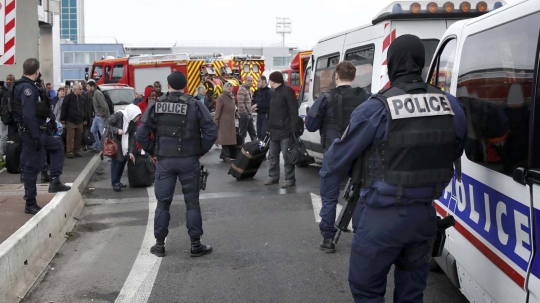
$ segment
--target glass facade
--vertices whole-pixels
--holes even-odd
[[[60,39],[68,39],[76,43],[78,42],[78,24],[81,20],[78,20],[77,7],[77,0],[61,0],[60,27]]]

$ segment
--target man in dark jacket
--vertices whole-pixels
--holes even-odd
[[[257,85],[258,89],[254,93],[252,104],[252,110],[257,111],[257,136],[259,140],[263,140],[266,135],[267,127],[268,123],[268,119],[270,108],[270,104],[274,93],[272,89],[269,88],[266,76],[261,75],[258,80]]]
[[[268,159],[270,163],[269,174],[269,178],[264,185],[270,185],[279,183],[280,173],[280,166],[279,162],[280,156],[280,152],[284,152],[288,148],[292,142],[294,135],[299,135],[300,129],[298,114],[298,104],[294,90],[285,84],[283,75],[277,71],[270,74],[269,79],[270,85],[274,92],[270,105],[268,128],[270,135],[270,142]],[[286,188],[295,186],[295,165],[288,163],[285,159],[285,182],[281,187]]]
[[[61,110],[61,123],[66,125],[67,136],[66,143],[67,158],[82,157],[80,151],[83,133],[83,127],[88,124],[90,117],[87,107],[86,99],[83,93],[81,84],[73,87],[73,92],[66,96],[64,99]]]

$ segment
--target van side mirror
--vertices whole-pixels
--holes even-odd
[[[526,185],[527,183],[526,176],[526,172],[525,168],[521,167],[519,167],[515,169],[512,176],[514,181],[523,185]]]
[[[85,74],[85,80],[88,81],[89,79],[89,75],[87,71]]]

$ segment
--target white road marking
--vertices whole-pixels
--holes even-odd
[[[144,303],[148,302],[151,293],[158,273],[162,258],[158,258],[150,253],[150,247],[155,244],[154,231],[154,218],[157,201],[154,192],[154,187],[147,187],[149,200],[149,211],[147,227],[143,241],[140,250],[129,275],[125,282],[115,303]]]
[[[316,223],[320,223],[321,219],[320,215],[320,211],[322,207],[322,200],[320,196],[313,193],[309,193],[311,194],[311,199],[313,207],[315,219]],[[342,209],[342,205],[338,203],[336,209],[336,221]],[[349,224],[348,228],[352,231],[352,220]]]

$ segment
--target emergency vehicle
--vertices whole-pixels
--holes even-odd
[[[426,65],[423,72],[424,77],[427,73],[430,62],[441,37],[449,26],[459,20],[476,17],[484,14],[503,4],[503,2],[493,0],[481,1],[477,0],[473,1],[452,0],[454,1],[402,1],[394,2],[377,14],[370,24],[362,26],[320,39],[314,48],[312,57],[306,69],[302,88],[299,97],[300,106],[299,115],[304,118],[309,110],[320,94],[335,87],[334,76],[335,66],[342,61],[351,61],[356,67],[356,76],[353,87],[363,87],[366,91],[375,93],[390,85],[387,73],[386,57],[389,45],[396,37],[407,34],[413,34],[422,39],[426,50]],[[308,152],[318,163],[322,162],[323,150],[319,132],[309,132],[305,131],[301,138]]]
[[[167,92],[167,77],[171,72],[180,71],[186,74],[189,55],[182,53],[177,54],[154,55],[146,56],[137,56],[126,58],[118,58],[99,60],[94,62],[90,71],[90,77],[95,80],[98,85],[105,84],[126,84],[134,88],[137,94],[143,94],[146,86],[151,85],[156,81],[161,81],[163,92]]]
[[[300,89],[302,85],[303,76],[306,68],[311,57],[313,50],[303,51],[298,52],[296,56],[293,59],[290,64],[290,69],[282,70],[281,72],[284,78],[285,83],[292,88],[296,92],[296,96],[298,99]]]
[[[231,81],[236,87],[236,92],[243,79],[248,75],[252,75],[256,81],[264,70],[264,56],[240,55],[225,57],[221,54],[193,54],[179,53],[160,55],[138,56],[126,58],[118,58],[99,60],[94,62],[90,71],[90,76],[99,84],[126,84],[134,88],[138,94],[142,94],[146,85],[151,85],[156,81],[161,81],[163,92],[167,92],[167,77],[171,72],[179,71],[185,74],[188,79],[187,94],[196,95],[196,88],[201,85],[205,85],[209,91],[211,96],[217,97],[221,93],[223,81]],[[235,79],[235,68],[238,72]],[[256,83],[251,90],[256,89]]]
[[[501,7],[490,13],[474,19],[460,21],[450,26],[443,36],[435,53],[427,79],[433,84],[457,97],[466,111],[468,136],[464,154],[457,166],[455,176],[441,198],[436,201],[435,207],[440,217],[451,215],[456,219],[455,227],[446,230],[446,241],[442,257],[434,259],[454,283],[471,302],[540,302],[540,197],[540,71],[539,67],[540,41],[540,0],[522,0],[518,3]]]

